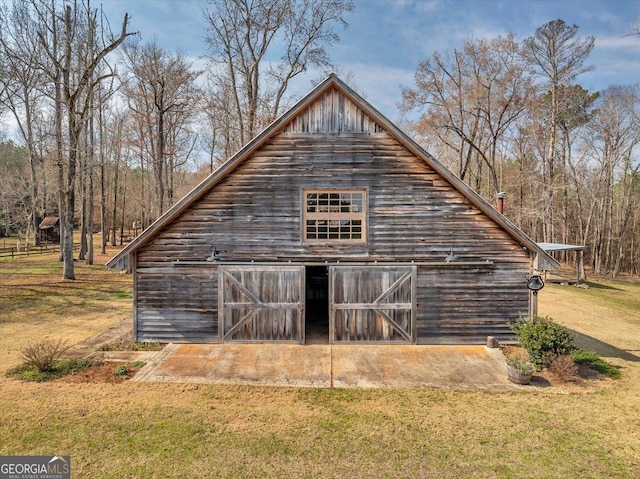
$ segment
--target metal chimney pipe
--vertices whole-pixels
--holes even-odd
[[[504,210],[504,199],[507,193],[503,192],[499,192],[497,195],[497,211],[501,214],[503,214]]]

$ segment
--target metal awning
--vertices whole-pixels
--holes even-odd
[[[536,244],[543,250],[548,253],[550,252],[571,251],[579,251],[584,250],[585,246],[567,244],[555,243],[547,243],[541,242]]]
[[[571,279],[559,278],[550,281],[554,282],[565,282],[569,284],[579,284],[580,280],[580,274],[581,266],[583,269],[584,259],[583,251],[586,246],[556,243],[546,243],[542,242],[540,243],[536,243],[538,247],[547,253],[570,251],[575,251],[579,252],[576,264],[576,276],[575,280]]]

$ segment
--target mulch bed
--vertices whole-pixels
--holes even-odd
[[[134,367],[125,363],[105,362],[95,363],[95,364],[76,373],[62,376],[54,380],[55,382],[74,383],[104,383],[119,384],[133,377],[142,367]],[[128,371],[127,375],[114,375],[114,371],[121,365],[127,366]]]

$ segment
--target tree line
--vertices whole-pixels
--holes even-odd
[[[589,92],[578,83],[579,76],[593,68],[587,60],[594,45],[594,37],[578,37],[578,26],[566,24],[563,20],[553,20],[541,26],[529,37],[518,43],[513,35],[491,39],[466,40],[461,47],[447,52],[436,52],[417,67],[414,85],[403,88],[402,111],[416,113],[419,118],[410,125],[415,136],[464,181],[491,202],[500,193],[506,193],[507,216],[537,241],[586,246],[580,265],[580,277],[585,278],[585,262],[596,273],[616,276],[620,271],[638,275],[640,255],[637,239],[640,235],[640,160],[637,149],[640,138],[640,108],[638,84],[611,86],[600,92]]]
[[[292,104],[291,80],[308,71],[318,71],[318,79],[333,69],[329,53],[354,6],[349,0],[210,0],[204,9],[208,55],[205,68],[199,69],[185,53],[165,51],[156,41],[142,41],[138,32],[131,31],[129,16],[112,20],[87,0],[17,0],[0,7],[0,114],[14,125],[17,137],[0,141],[0,234],[18,233],[37,244],[39,220],[51,214],[61,217],[63,277],[73,279],[73,231],[80,232],[79,259],[93,263],[93,233],[100,232],[102,254],[108,242],[114,245],[140,232]],[[506,215],[537,241],[586,244],[585,261],[596,273],[638,273],[640,220],[638,101],[637,85],[612,86],[601,92],[589,92],[579,84],[580,75],[591,69],[588,59],[595,39],[578,37],[578,27],[556,19],[542,26],[520,43],[514,36],[468,40],[450,51],[436,52],[417,67],[414,85],[403,87],[401,110],[416,120],[404,123],[417,140],[489,202],[500,192],[507,192]]]

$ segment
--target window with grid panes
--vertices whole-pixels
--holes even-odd
[[[305,207],[303,219],[304,231],[304,240],[309,242],[320,241],[355,242],[365,242],[366,222],[366,196],[364,190],[351,190],[347,191],[329,190],[306,190],[303,192]]]

